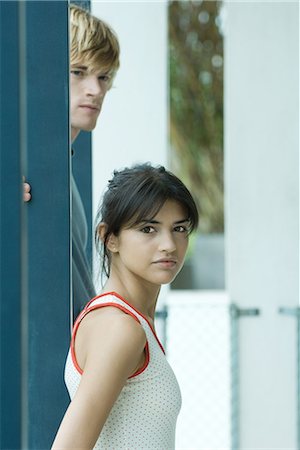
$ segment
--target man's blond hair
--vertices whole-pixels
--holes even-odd
[[[113,79],[119,67],[119,55],[120,51],[118,39],[112,28],[102,20],[92,15],[87,11],[75,5],[70,5],[70,61],[72,65],[80,64],[89,66],[96,70],[100,70],[104,73],[110,75],[112,84]]]

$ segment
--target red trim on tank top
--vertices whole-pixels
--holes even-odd
[[[133,306],[120,295],[117,293],[113,291],[105,293],[104,293],[97,296],[88,302],[85,308],[86,310],[91,303],[97,299],[107,295],[111,295],[116,297],[122,301],[130,307],[145,320],[148,324],[163,353],[165,354],[165,351],[158,337],[157,336],[155,331],[152,325],[144,314],[143,314]]]
[[[102,295],[94,298],[88,303],[84,309],[79,315],[75,322],[73,329],[70,347],[72,361],[77,371],[82,375],[83,371],[79,365],[76,357],[75,350],[75,340],[78,329],[81,322],[84,317],[92,311],[100,308],[110,306],[115,307],[121,310],[132,317],[139,323],[141,323],[136,316],[130,311],[123,306],[113,302],[109,302],[101,304],[95,305],[89,308],[88,307],[93,301],[98,299],[98,298],[104,296]],[[135,372],[128,379],[135,377],[143,372],[147,367],[150,361],[149,348],[148,342],[146,342],[145,349],[145,361],[142,367]]]

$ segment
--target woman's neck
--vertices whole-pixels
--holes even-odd
[[[155,310],[159,293],[160,291],[160,287],[146,282],[145,283],[139,282],[135,280],[129,280],[127,279],[125,284],[121,279],[111,274],[104,286],[102,290],[103,293],[108,292],[115,292],[125,299],[127,301],[136,309],[148,318],[154,320]]]

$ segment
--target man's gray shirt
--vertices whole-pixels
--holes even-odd
[[[72,175],[71,179],[72,199],[72,274],[74,313],[74,320],[86,303],[96,295],[92,277],[91,267],[90,266],[87,258],[86,251],[88,236],[88,230],[86,217],[83,204],[75,181]]]

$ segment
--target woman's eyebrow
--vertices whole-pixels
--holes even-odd
[[[162,223],[158,221],[153,219],[143,219],[139,222],[142,224],[146,223],[153,224],[160,224]],[[179,220],[174,222],[175,225],[182,224],[190,221],[189,220],[188,218],[185,219]]]
[[[140,222],[142,224],[148,223],[153,224],[157,224],[162,223],[158,221],[153,219],[141,219]]]
[[[189,222],[189,219],[188,218],[178,221],[174,222],[174,224],[180,224],[184,223]]]

